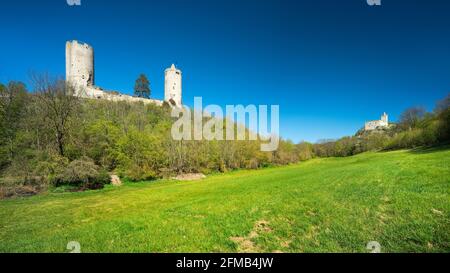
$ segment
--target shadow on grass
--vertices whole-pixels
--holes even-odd
[[[424,146],[413,148],[408,149],[407,153],[418,154],[426,154],[436,152],[449,150],[450,149],[450,145],[449,143],[445,143],[445,144],[430,146]],[[402,150],[406,150],[408,148],[399,149],[401,148],[397,149],[383,149],[376,152],[383,153],[385,153]]]
[[[408,151],[409,153],[418,154],[427,154],[436,152],[441,151],[449,150],[450,149],[450,145],[449,144],[445,144],[445,145],[434,146],[428,147],[420,147],[412,149]]]

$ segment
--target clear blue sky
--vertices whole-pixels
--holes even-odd
[[[122,0],[81,0],[81,7],[69,7],[64,0],[4,0],[0,6],[0,83],[18,79],[27,83],[29,71],[49,72],[54,75],[65,76],[65,41],[75,39],[87,42],[95,48],[96,84],[105,88],[131,93],[137,76],[142,72],[149,76],[154,98],[163,98],[164,69],[174,62],[183,70],[183,100],[188,105],[193,105],[193,96],[202,96],[205,104],[280,104],[281,136],[295,141],[334,138],[353,134],[367,120],[378,119],[384,110],[395,120],[403,109],[419,104],[431,110],[435,102],[450,92],[450,0],[383,0],[380,7],[367,6],[366,0],[288,0],[174,0],[166,1]]]

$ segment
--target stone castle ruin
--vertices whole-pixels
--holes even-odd
[[[105,90],[95,85],[94,49],[89,45],[75,40],[66,42],[66,80],[74,85],[76,89],[76,96],[93,99],[104,99],[114,101],[122,101],[150,103],[158,105],[162,105],[163,101],[151,99],[135,97],[118,92]],[[165,71],[165,96],[163,100],[173,106],[182,106],[182,72],[173,65]]]
[[[365,131],[370,131],[375,130],[379,128],[385,128],[389,127],[388,115],[385,112],[381,117],[381,119],[380,120],[370,121],[365,123]]]

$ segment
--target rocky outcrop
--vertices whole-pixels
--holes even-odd
[[[190,181],[201,180],[207,177],[203,174],[199,173],[190,173],[188,174],[182,174],[175,177],[173,179],[181,181]]]

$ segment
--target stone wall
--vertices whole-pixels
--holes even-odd
[[[163,101],[159,100],[150,99],[135,97],[128,95],[119,93],[115,91],[106,91],[101,89],[97,87],[86,87],[84,90],[84,95],[81,96],[81,97],[93,99],[102,99],[112,101],[142,102],[142,103],[147,104],[155,104],[161,106],[163,105]]]
[[[388,117],[388,116],[385,112],[381,117],[381,119],[380,120],[370,121],[365,123],[365,130],[367,131],[374,130],[378,128],[388,127],[389,126]]]
[[[150,104],[150,103],[162,106],[164,101],[158,100],[135,97],[115,91],[108,91],[96,86],[95,87],[94,74],[95,70],[94,63],[94,51],[92,47],[87,44],[74,40],[66,42],[66,81],[71,82],[77,90],[75,95],[83,98],[98,99],[103,99],[113,101],[142,102],[145,104]],[[165,70],[165,101],[174,106],[181,106],[182,104],[181,70],[175,68],[173,64],[171,67]]]

